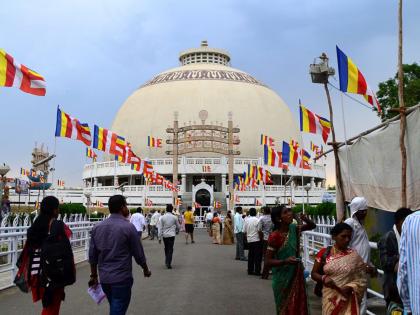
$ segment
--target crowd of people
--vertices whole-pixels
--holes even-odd
[[[259,276],[263,279],[271,278],[277,314],[308,314],[307,291],[300,239],[302,232],[314,229],[316,225],[305,214],[296,215],[286,206],[262,207],[261,215],[252,207],[246,214],[241,207],[236,207],[234,217],[229,210],[224,217],[220,211],[207,211],[205,218],[208,232],[215,244],[236,245],[236,260],[247,261],[247,274],[253,276]],[[194,243],[194,214],[190,206],[183,214],[174,213],[173,205],[167,204],[165,214],[155,211],[144,216],[140,206],[131,217],[125,199],[121,194],[110,197],[108,204],[110,216],[93,227],[90,240],[89,257],[91,272],[88,284],[89,288],[96,288],[100,285],[109,303],[111,315],[125,314],[129,306],[133,282],[132,259],[142,268],[145,277],[151,277],[142,244],[142,239],[163,241],[166,267],[171,270],[175,236],[181,231],[185,231],[185,244]],[[350,204],[351,217],[331,228],[332,245],[319,250],[315,257],[311,277],[316,283],[314,293],[322,298],[322,314],[365,314],[368,276],[375,277],[378,272],[370,260],[371,249],[364,224],[368,208],[366,198],[356,196]],[[53,195],[42,199],[39,216],[28,230],[27,240],[18,261],[18,272],[14,282],[24,291],[31,291],[34,302],[42,300],[42,315],[59,314],[61,302],[65,298],[64,287],[76,282],[76,270],[70,242],[71,230],[61,221],[57,221],[59,202]],[[388,314],[420,314],[420,211],[413,212],[409,209],[402,208],[395,212],[395,226],[378,241],[381,268],[384,272],[383,290]]]

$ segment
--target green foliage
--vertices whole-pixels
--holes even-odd
[[[398,92],[398,74],[396,74],[394,78],[391,78],[386,81],[379,83],[379,89],[377,93],[378,100],[381,105],[382,111],[381,119],[384,121],[397,115],[398,113],[394,112],[390,112],[390,109],[399,107]],[[404,103],[406,107],[411,107],[420,103],[420,65],[415,63],[411,64],[403,64],[404,80]]]
[[[331,216],[335,216],[336,212],[336,205],[335,203],[325,202],[327,203],[322,203],[314,206],[310,205],[308,207],[305,203],[305,213],[309,215],[314,215]],[[303,209],[302,204],[298,204],[292,209],[294,213],[299,213],[303,212]]]
[[[62,215],[69,214],[78,214],[83,213],[81,214],[86,214],[86,208],[83,204],[79,203],[63,203],[65,204],[60,204],[59,209],[59,210]]]

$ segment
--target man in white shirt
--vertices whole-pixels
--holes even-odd
[[[249,218],[245,220],[243,228],[244,237],[246,237],[248,244],[249,248],[248,259],[248,275],[261,275],[262,253],[262,243],[260,239],[258,227],[259,223],[259,220],[256,216],[257,212],[255,208],[251,208],[249,211]]]
[[[351,226],[353,230],[352,238],[350,242],[349,247],[356,250],[366,264],[366,272],[372,275],[376,275],[377,272],[375,268],[370,265],[370,254],[371,250],[367,233],[363,225],[367,212],[368,207],[367,200],[363,197],[354,197],[349,206],[351,213],[351,217],[345,220],[345,223]],[[366,314],[367,304],[367,297],[366,292],[362,300],[360,310],[360,314],[362,315]]]
[[[157,225],[158,222],[161,215],[160,216],[160,211],[156,210],[153,215],[152,215],[150,224],[152,232],[151,234],[151,238],[150,239],[152,240],[156,237],[158,236]]]
[[[243,232],[244,220],[242,217],[242,207],[238,206],[240,207],[236,207],[235,212],[236,212],[234,216],[234,232],[236,240],[236,255],[235,259],[238,260],[246,261],[248,259],[245,257],[244,248],[244,237]]]
[[[168,204],[166,207],[166,213],[162,216],[160,218],[158,222],[159,240],[160,244],[162,237],[164,242],[165,259],[165,263],[168,269],[172,269],[171,265],[172,261],[173,251],[175,236],[178,232],[180,227],[178,219],[172,212],[173,208],[172,204]]]
[[[130,221],[135,227],[139,235],[140,241],[142,238],[142,233],[145,229],[146,225],[145,218],[142,213],[143,213],[143,211],[141,207],[139,207],[136,209],[136,213],[135,213],[131,216]]]

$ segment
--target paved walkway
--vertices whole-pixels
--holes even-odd
[[[214,246],[204,230],[196,230],[196,244],[186,245],[183,235],[177,236],[172,270],[167,270],[164,265],[163,244],[159,245],[157,241],[143,240],[149,266],[152,271],[152,278],[143,278],[141,268],[134,264],[135,281],[133,288],[132,298],[128,314],[149,314],[218,315],[275,314],[275,308],[271,285],[271,281],[263,280],[255,276],[247,276],[246,271],[246,262],[234,261],[235,246]],[[90,271],[87,263],[78,264],[76,284],[66,289],[66,300],[63,304],[61,314],[78,315],[108,314],[108,305],[105,300],[100,306],[95,305],[86,292],[88,279]],[[15,315],[40,314],[40,303],[34,305],[29,294],[22,293],[15,288],[0,291],[0,309],[2,314]],[[311,298],[311,315],[320,314],[319,299]]]

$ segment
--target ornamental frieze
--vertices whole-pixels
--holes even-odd
[[[223,80],[230,81],[241,82],[260,85],[265,87],[265,85],[251,76],[247,74],[239,72],[234,71],[214,70],[181,70],[172,72],[164,73],[157,76],[143,85],[142,87],[168,82],[175,81],[200,80]]]

